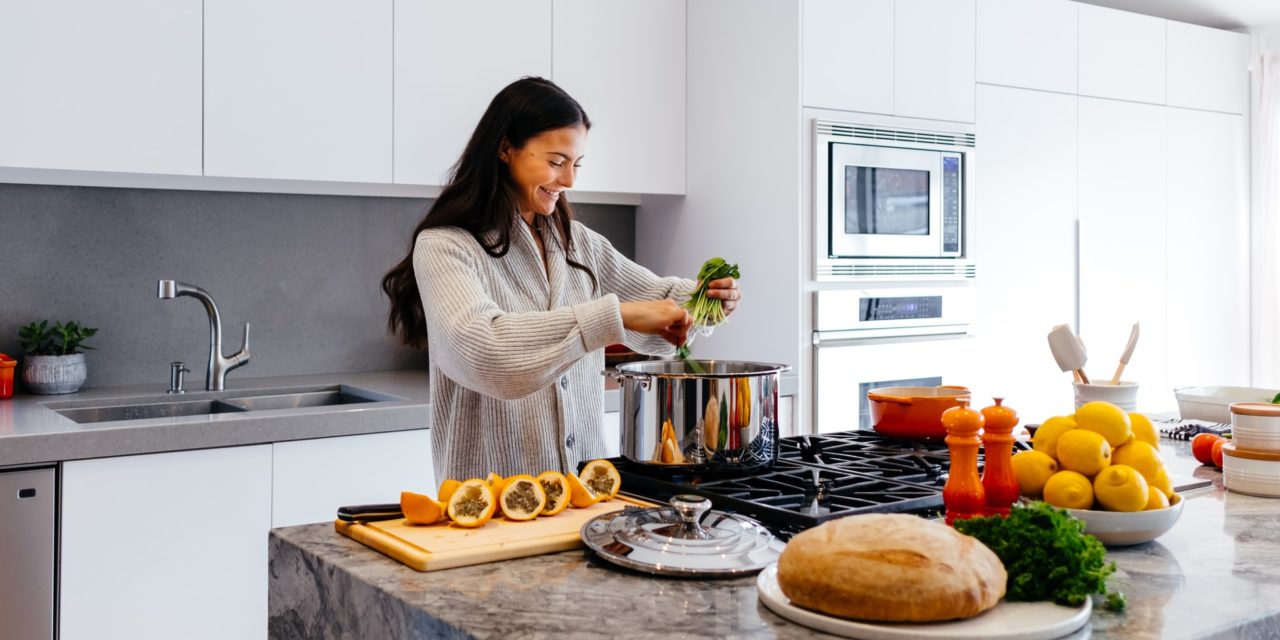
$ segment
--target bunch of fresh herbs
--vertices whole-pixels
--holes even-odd
[[[1050,600],[1060,605],[1079,606],[1092,594],[1106,594],[1106,580],[1115,570],[1115,562],[1106,562],[1104,546],[1094,537],[1083,533],[1084,524],[1065,511],[1039,501],[1030,504],[1014,506],[1007,517],[989,516],[955,521],[954,528],[981,541],[999,557],[1008,572],[1006,599],[1013,601],[1033,601]],[[1107,595],[1104,606],[1114,612],[1125,608],[1124,594],[1114,591]]]
[[[691,332],[720,324],[726,319],[720,299],[707,296],[709,282],[727,277],[740,278],[740,273],[737,264],[730,264],[720,257],[713,257],[703,264],[697,276],[698,284],[683,306],[688,310],[692,319]],[[697,362],[691,359],[691,350],[687,344],[677,348],[677,354],[697,375],[706,373]]]
[[[28,355],[70,355],[79,353],[81,349],[90,350],[94,348],[82,343],[97,332],[97,328],[83,327],[73,320],[64,324],[60,322],[49,328],[47,319],[38,323],[33,322],[19,329],[19,340],[23,352]]]

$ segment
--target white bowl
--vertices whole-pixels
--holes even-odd
[[[1066,509],[1070,514],[1085,523],[1085,533],[1095,536],[1106,546],[1126,546],[1140,544],[1153,540],[1167,532],[1178,520],[1182,512],[1183,504],[1181,497],[1175,494],[1170,507],[1158,510],[1131,512],[1113,512],[1109,511]]]
[[[1184,419],[1197,419],[1226,424],[1231,422],[1229,406],[1237,402],[1270,402],[1278,391],[1258,388],[1223,386],[1213,387],[1194,387],[1175,389],[1175,395],[1178,402],[1180,417]]]

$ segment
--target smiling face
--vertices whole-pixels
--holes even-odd
[[[515,149],[505,143],[499,153],[500,159],[509,166],[511,178],[517,189],[520,201],[520,216],[530,223],[536,214],[547,215],[553,213],[562,192],[572,187],[584,152],[587,135],[586,126],[580,125],[545,131],[529,139],[522,148]]]

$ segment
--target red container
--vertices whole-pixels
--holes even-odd
[[[947,432],[941,421],[942,413],[948,409],[968,403],[970,399],[969,390],[962,386],[939,386],[935,387],[893,387],[873,389],[867,393],[874,430],[880,434],[894,438],[932,440],[946,438]]]
[[[14,385],[14,373],[17,361],[0,352],[0,399],[7,399],[12,397]]]

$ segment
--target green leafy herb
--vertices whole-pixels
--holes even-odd
[[[698,274],[698,285],[683,305],[690,313],[693,331],[706,327],[711,327],[721,323],[726,319],[720,299],[708,297],[706,294],[711,281],[727,277],[739,278],[740,274],[737,264],[728,264],[723,258],[713,257],[703,264]],[[695,374],[702,375],[706,372],[695,360],[691,359],[691,351],[687,344],[677,348],[677,354]]]
[[[957,531],[975,537],[987,546],[1000,558],[1008,573],[1006,598],[1011,601],[1030,601],[1051,600],[1060,605],[1079,606],[1092,594],[1106,593],[1106,578],[1115,571],[1115,562],[1106,562],[1104,546],[1094,537],[1083,533],[1083,523],[1069,515],[1065,510],[1057,509],[1043,502],[1034,502],[1027,506],[1015,505],[1008,517],[990,516],[955,521],[954,527]],[[1106,607],[1118,606],[1123,608],[1124,596],[1114,591],[1106,602]]]
[[[1118,612],[1124,611],[1127,606],[1127,600],[1123,593],[1118,591],[1112,591],[1107,596],[1104,603],[1104,608],[1109,611]]]
[[[95,334],[98,329],[80,326],[75,320],[64,324],[59,322],[50,328],[46,319],[38,323],[34,322],[19,328],[19,340],[23,352],[28,355],[70,355],[78,353],[80,349],[90,350],[93,348],[82,343]]]
[[[1277,393],[1273,399],[1271,401],[1272,404],[1280,404],[1280,393]]]

